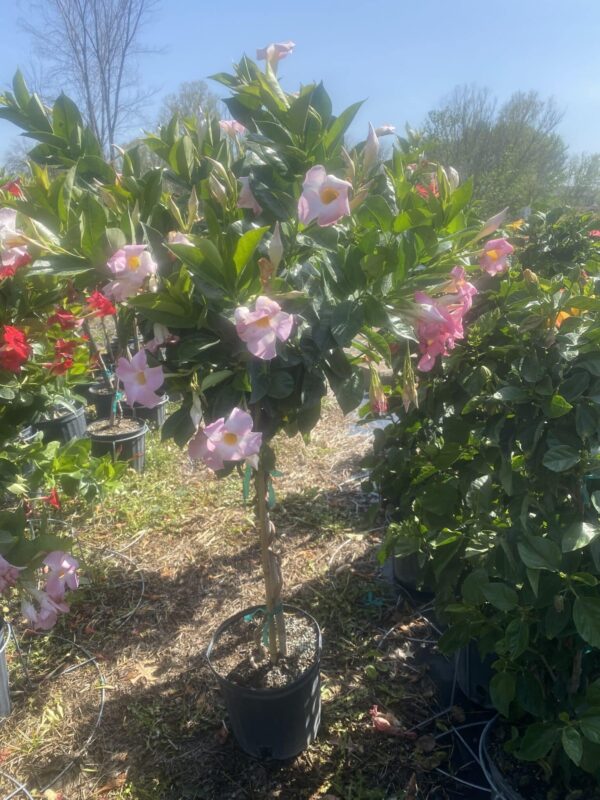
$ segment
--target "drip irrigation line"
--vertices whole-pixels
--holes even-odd
[[[57,675],[57,679],[90,664],[94,666],[98,679],[99,702],[97,714],[91,729],[84,742],[64,768],[50,781],[38,790],[40,794],[44,793],[59,781],[85,752],[95,737],[103,717],[106,699],[106,686],[105,677],[96,659],[86,647],[72,640],[57,634],[46,634],[40,633],[35,636],[44,636],[62,641],[79,650],[84,654],[85,660],[66,668]],[[25,786],[16,779],[0,770],[0,775],[12,781],[18,788],[2,799],[9,800],[18,796],[20,792],[24,792],[26,798],[34,799]],[[15,632],[12,630],[12,638],[22,655]],[[22,664],[25,668],[25,660],[23,656]]]
[[[440,768],[436,768],[436,772],[460,784],[479,791],[491,794],[491,788],[478,785],[460,778]]]
[[[0,769],[0,776],[14,784],[17,788],[4,797],[3,800],[11,800],[22,793],[27,800],[34,800],[33,796],[30,793],[25,785],[11,775]]]

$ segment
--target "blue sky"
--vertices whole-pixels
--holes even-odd
[[[163,51],[142,57],[142,81],[154,91],[147,111],[150,119],[162,96],[175,90],[182,81],[204,78],[214,72],[227,70],[244,51],[253,56],[255,49],[272,41],[295,40],[296,52],[281,64],[282,82],[291,91],[300,84],[323,79],[338,111],[360,98],[366,101],[353,132],[361,137],[368,121],[394,124],[400,128],[409,120],[414,127],[457,84],[473,82],[490,88],[502,100],[518,89],[534,89],[556,98],[565,115],[560,131],[573,152],[600,150],[600,0],[504,0],[492,3],[481,0],[381,0],[374,2],[350,0],[262,0],[253,3],[246,0],[162,0],[143,34],[144,42]],[[11,0],[4,0],[0,33],[0,86],[7,87],[18,65],[26,72],[32,58],[29,38],[19,27],[18,18],[26,13],[28,0],[19,0],[16,8]],[[0,120],[0,156],[15,136],[14,127]],[[129,120],[133,135],[145,125],[141,119]]]

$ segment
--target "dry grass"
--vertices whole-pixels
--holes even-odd
[[[52,636],[20,636],[28,667],[29,684],[13,646],[9,651],[15,711],[0,727],[0,769],[26,784],[33,796],[57,800],[183,800],[187,798],[338,798],[358,800],[447,796],[430,791],[437,781],[427,779],[427,771],[447,757],[443,750],[425,756],[410,739],[386,737],[372,729],[367,712],[374,702],[395,713],[407,729],[429,715],[433,700],[433,687],[425,672],[412,666],[401,636],[389,636],[378,649],[383,633],[403,621],[416,638],[427,633],[398,606],[386,583],[379,579],[375,556],[381,533],[369,510],[372,499],[360,491],[359,459],[369,444],[368,436],[352,435],[337,409],[329,405],[308,447],[300,438],[277,441],[278,465],[284,476],[276,479],[277,505],[273,513],[282,549],[286,599],[309,610],[323,627],[323,723],[317,743],[289,764],[259,763],[242,754],[223,726],[224,711],[214,680],[203,659],[208,639],[217,624],[239,609],[262,601],[259,555],[250,508],[244,507],[237,475],[219,482],[204,469],[192,467],[173,445],[151,447],[147,475],[129,478],[125,487],[85,517],[72,517],[79,537],[85,582],[69,616]],[[418,794],[408,785],[415,769],[427,791]],[[7,796],[16,786],[0,776],[0,796]],[[102,692],[107,695],[100,724],[95,728]],[[43,794],[38,793],[67,766],[67,772]],[[96,666],[73,642],[95,656]]]

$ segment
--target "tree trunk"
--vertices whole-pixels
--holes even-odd
[[[261,555],[265,592],[266,621],[270,656],[273,663],[277,663],[279,655],[286,656],[286,643],[285,624],[281,599],[282,580],[278,555],[274,551],[272,546],[275,538],[275,529],[269,518],[267,502],[267,490],[268,474],[260,467],[255,474],[255,479],[257,510],[257,518],[261,548]]]

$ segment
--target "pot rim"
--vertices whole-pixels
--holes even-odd
[[[496,766],[498,773],[511,789],[515,797],[522,798],[518,791],[511,786],[509,781],[505,778],[492,760],[490,755],[488,746],[491,732],[500,719],[500,714],[497,713],[486,723],[479,741],[479,761],[481,768],[488,783],[493,792],[503,792],[502,787],[498,787],[490,768],[492,765]]]
[[[255,697],[272,697],[278,694],[287,694],[306,678],[306,677],[315,667],[319,668],[322,646],[322,635],[320,627],[317,621],[308,611],[284,602],[283,610],[303,616],[309,620],[314,627],[317,637],[315,651],[315,657],[311,665],[298,676],[293,682],[280,687],[257,688],[242,686],[219,674],[211,661],[211,653],[218,640],[219,636],[226,630],[229,625],[246,615],[264,609],[264,605],[256,605],[245,608],[226,619],[213,633],[205,654],[206,660],[211,671],[220,683],[227,685],[231,689],[250,694]]]
[[[140,423],[138,430],[131,432],[125,432],[122,434],[117,433],[113,434],[96,433],[90,430],[88,425],[87,433],[92,440],[103,442],[121,442],[128,441],[139,438],[149,431],[146,421],[135,418],[133,421]],[[96,420],[93,422],[104,421],[109,421],[107,420]]]
[[[64,414],[53,419],[41,420],[30,424],[34,427],[50,426],[57,423],[66,422],[79,417],[85,413],[85,406],[79,402],[74,403],[75,411],[66,410]]]

